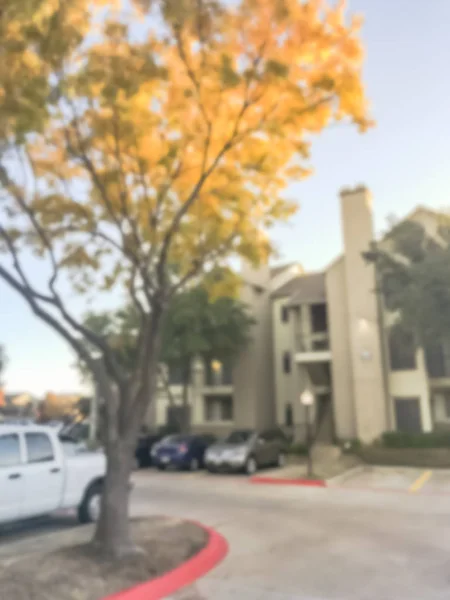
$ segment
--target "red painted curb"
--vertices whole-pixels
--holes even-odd
[[[154,579],[108,597],[103,600],[158,600],[166,597],[171,594],[188,585],[203,576],[225,558],[228,552],[228,544],[225,538],[213,529],[195,521],[190,521],[206,531],[209,537],[207,545],[194,556],[176,568]]]
[[[303,486],[318,487],[326,487],[326,481],[319,479],[316,480],[312,479],[287,479],[268,477],[255,476],[250,479],[250,483],[259,484],[289,485]]]

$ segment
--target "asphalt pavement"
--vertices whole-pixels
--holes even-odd
[[[135,473],[131,503],[132,515],[163,514],[198,520],[218,530],[229,542],[230,552],[222,563],[192,586],[177,593],[171,600],[445,600],[450,596],[450,475],[440,472],[383,471],[354,473],[331,488],[253,485],[243,476],[212,475],[205,473],[160,473],[150,469]],[[71,536],[71,518],[66,516],[58,526],[64,528],[55,534],[56,524],[0,533],[0,557],[54,547],[60,535]],[[384,475],[389,485],[383,487]]]
[[[230,554],[217,568],[190,588],[177,594],[177,600],[446,600],[450,597],[450,495],[409,492],[411,487],[423,473],[403,473],[405,486],[400,486],[401,470],[392,475],[389,470],[378,474],[378,483],[382,483],[383,475],[396,478],[397,487],[366,489],[362,481],[359,487],[341,485],[329,488],[251,485],[243,477],[144,472],[136,474],[133,507],[138,514],[159,513],[196,519],[215,528],[229,540]],[[357,479],[354,473],[352,480],[354,485]]]

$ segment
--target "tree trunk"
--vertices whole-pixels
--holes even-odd
[[[191,379],[190,372],[191,374],[191,367],[190,363],[184,367],[183,378],[182,400],[183,402],[183,433],[190,433],[190,416],[189,393],[189,387]]]
[[[94,538],[94,544],[98,546],[102,553],[117,558],[132,554],[138,551],[131,539],[129,519],[129,499],[130,485],[129,481],[132,468],[133,445],[119,440],[118,444],[107,447],[107,469],[102,496],[101,513],[97,526]]]
[[[104,371],[100,368],[98,372],[94,374],[102,390],[105,401],[107,470],[103,488],[100,516],[96,529],[93,542],[105,556],[120,558],[140,552],[139,548],[133,544],[129,520],[129,504],[130,480],[138,434],[145,414],[156,392],[157,375],[160,346],[161,307],[155,306],[153,312],[153,316],[141,363],[142,367],[137,370],[137,378],[126,386],[119,387],[108,381]]]

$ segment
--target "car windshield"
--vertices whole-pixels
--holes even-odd
[[[235,431],[230,434],[226,439],[225,442],[229,444],[241,444],[247,442],[253,434],[254,432],[249,430],[245,430],[243,431]]]

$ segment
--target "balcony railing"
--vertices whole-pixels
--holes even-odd
[[[321,352],[330,350],[329,337],[328,332],[320,332],[318,333],[313,333],[309,335],[299,334],[296,335],[296,351],[300,353]]]

